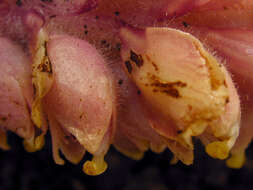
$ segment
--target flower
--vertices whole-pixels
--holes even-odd
[[[253,133],[251,129],[252,79],[251,74],[252,46],[252,16],[253,3],[249,0],[232,1],[226,0],[120,0],[80,0],[73,3],[66,1],[45,1],[25,0],[16,2],[2,0],[0,4],[0,33],[2,37],[0,46],[1,68],[9,68],[0,80],[0,87],[4,93],[0,94],[0,101],[5,102],[1,108],[1,136],[5,136],[5,130],[12,130],[25,139],[24,144],[27,151],[36,151],[42,147],[44,136],[49,128],[52,138],[54,160],[58,164],[64,164],[64,160],[59,155],[59,150],[63,153],[66,159],[73,163],[79,163],[87,150],[94,158],[84,164],[84,172],[90,175],[97,175],[105,171],[107,167],[104,157],[111,144],[124,154],[134,159],[141,159],[148,148],[160,154],[167,146],[174,154],[173,164],[179,159],[186,164],[192,164],[194,159],[192,137],[200,139],[206,148],[206,152],[214,158],[225,159],[232,155],[227,161],[228,166],[238,168],[242,166],[245,160],[245,150],[251,140]],[[17,113],[10,121],[23,117],[32,134],[28,137],[19,132],[22,127],[7,122],[5,117],[13,113]],[[22,100],[21,109],[11,108],[11,102],[4,99],[14,97]],[[23,50],[19,49],[14,55],[7,57],[16,48],[12,41],[16,41]],[[6,149],[9,147],[3,139],[0,146]],[[8,89],[15,89],[19,93],[9,93]],[[13,68],[14,62],[20,62]],[[28,82],[26,86],[22,85],[24,81]],[[28,95],[33,90],[35,95]],[[31,74],[25,76],[22,72]],[[9,81],[10,76],[15,80]],[[37,126],[32,128],[32,123]]]

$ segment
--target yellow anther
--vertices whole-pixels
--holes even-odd
[[[231,168],[238,169],[240,169],[244,164],[246,160],[246,157],[244,152],[242,153],[236,154],[232,154],[230,158],[226,161],[226,165]]]
[[[85,174],[93,176],[99,175],[105,172],[107,168],[108,167],[106,162],[104,161],[104,157],[102,156],[94,156],[92,160],[93,161],[86,161],[83,166],[83,170]]]
[[[215,141],[217,142],[213,142],[207,145],[205,149],[208,154],[209,155],[214,158],[220,159],[223,160],[227,158],[228,157],[230,148],[229,149],[228,142],[226,141]]]

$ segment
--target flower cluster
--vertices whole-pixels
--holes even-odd
[[[12,131],[24,139],[24,148],[29,152],[39,151],[43,147],[46,133],[50,132],[55,163],[63,165],[65,160],[59,155],[60,151],[68,161],[75,164],[81,161],[86,151],[93,155],[93,160],[84,162],[83,169],[87,175],[97,175],[102,173],[108,168],[104,158],[111,145],[124,154],[134,159],[141,159],[148,149],[161,154],[167,147],[173,152],[174,158],[170,163],[182,162],[188,165],[192,164],[194,159],[194,147],[193,138],[198,139],[202,142],[208,155],[218,159],[226,160],[228,167],[241,168],[245,160],[245,150],[253,137],[253,108],[253,66],[253,2],[249,0],[122,0],[77,0],[73,1],[53,0],[0,0],[0,147],[5,150],[10,148],[7,142],[6,131]]]

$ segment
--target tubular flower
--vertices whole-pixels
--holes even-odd
[[[239,99],[230,77],[224,67],[213,57],[209,54],[205,50],[199,41],[190,35],[177,30],[165,28],[146,28],[145,31],[135,31],[128,29],[121,29],[121,36],[123,43],[122,52],[122,56],[127,72],[134,82],[141,89],[143,96],[143,100],[146,107],[148,117],[152,127],[161,135],[169,139],[168,146],[171,147],[178,143],[179,149],[193,150],[192,136],[198,136],[205,132],[221,140],[210,142],[205,149],[212,157],[223,159],[227,158],[229,151],[234,144],[239,132],[240,114],[240,110]],[[176,156],[187,164],[191,164],[193,158],[173,149]]]
[[[194,162],[194,147],[193,138],[200,139],[208,155],[218,159],[227,159],[227,165],[234,168],[241,168],[245,160],[245,150],[253,137],[252,122],[252,91],[249,87],[253,84],[251,63],[253,53],[252,18],[253,5],[251,0],[232,1],[228,0],[113,0],[43,1],[29,0],[0,0],[0,66],[1,70],[0,89],[0,147],[8,150],[6,131],[12,131],[24,139],[24,147],[29,153],[43,148],[45,134],[50,131],[55,163],[63,165],[65,161],[60,155],[60,151],[69,162],[76,164],[81,161],[86,151],[93,155],[93,160],[84,162],[83,169],[87,175],[97,175],[102,173],[108,168],[104,158],[111,144],[124,154],[134,159],[141,159],[148,149],[160,154],[168,147],[174,154],[173,164],[179,160],[188,165]]]
[[[93,46],[82,40],[71,37],[67,35],[55,35],[49,36],[41,29],[38,33],[37,39],[38,41],[34,58],[33,67],[33,82],[36,92],[32,112],[32,118],[34,122],[39,128],[43,125],[43,121],[48,120],[49,128],[52,136],[53,152],[54,159],[57,164],[64,164],[64,160],[59,157],[59,150],[61,150],[67,159],[73,163],[79,163],[83,156],[86,150],[94,155],[93,161],[86,162],[84,166],[84,171],[91,175],[99,174],[105,170],[107,166],[103,158],[111,142],[111,138],[113,129],[114,97],[113,83],[109,71],[105,66],[103,59]]]

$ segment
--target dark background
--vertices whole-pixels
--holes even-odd
[[[99,176],[93,177],[85,175],[81,169],[83,164],[73,165],[67,162],[64,166],[59,166],[54,164],[51,151],[50,140],[48,140],[45,148],[41,151],[34,153],[26,153],[23,148],[21,139],[9,133],[9,141],[12,147],[10,151],[5,152],[0,150],[0,190],[54,190],[58,189],[81,190],[96,190],[98,189],[105,190],[164,190],[168,189],[175,190],[194,190],[203,189],[207,190],[212,189],[222,190],[228,189],[232,190],[239,189],[247,190],[248,189],[253,189],[253,146],[247,150],[248,160],[245,167],[239,170],[235,170],[227,168],[223,161],[215,160],[207,156],[204,152],[204,148],[197,142],[195,154],[195,163],[191,166],[186,166],[181,163],[174,165],[170,165],[168,161],[172,158],[172,154],[167,150],[162,154],[158,155],[151,152],[147,152],[143,160],[139,161],[132,160],[122,155],[112,148],[106,157],[109,167],[105,173]],[[86,155],[85,159],[90,158],[90,155]]]

